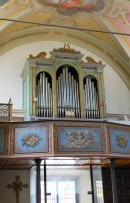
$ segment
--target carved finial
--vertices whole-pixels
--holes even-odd
[[[102,64],[102,61],[97,62],[91,57],[87,56],[86,59],[88,62],[89,63]]]
[[[65,43],[64,44],[64,52],[70,52],[70,48],[69,44]]]
[[[31,54],[29,54],[29,58],[34,59],[39,59],[37,58],[42,59],[44,59],[47,54],[46,52],[40,52],[38,55],[34,56]]]
[[[11,98],[10,97],[8,104],[12,104]]]

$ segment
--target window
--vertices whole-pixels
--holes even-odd
[[[51,180],[53,181],[48,181],[47,184],[47,203],[76,203],[75,181],[71,180],[73,181],[68,180],[70,181],[60,180]],[[44,182],[41,182],[41,190],[42,194],[41,199],[41,203],[44,203]]]

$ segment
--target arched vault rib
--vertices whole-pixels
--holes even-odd
[[[130,60],[127,55],[124,55],[124,52],[114,50],[109,46],[109,42],[106,44],[102,42],[102,41],[91,35],[87,33],[80,31],[71,30],[71,31],[66,29],[45,27],[44,28],[30,29],[24,30],[13,34],[6,37],[6,39],[3,38],[0,43],[1,48],[0,51],[0,55],[1,55],[15,47],[25,44],[40,41],[53,41],[66,42],[80,47],[93,53],[109,64],[117,73],[120,76],[127,86],[130,91],[130,67],[129,69]]]

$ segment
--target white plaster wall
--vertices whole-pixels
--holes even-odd
[[[111,67],[107,65],[104,70],[104,79],[105,87],[107,106],[107,112],[111,114],[130,114],[130,92],[126,85],[125,84],[117,74]]]
[[[6,186],[9,184],[13,184],[13,183],[15,180],[16,175],[18,175],[20,176],[20,180],[21,180],[23,184],[25,183],[29,185],[29,187],[27,188],[23,188],[22,192],[21,190],[20,193],[20,202],[23,203],[29,203],[30,201],[30,189],[29,176],[30,178],[29,173],[29,171],[25,171],[21,170],[23,171],[18,170],[20,171],[8,170],[9,171],[4,170],[0,170],[0,203],[15,203],[16,201],[16,192],[12,189],[8,189]]]
[[[87,191],[92,191],[91,186],[90,176],[90,172],[89,170],[85,170],[81,171],[80,169],[79,176],[80,174],[79,179],[79,190],[78,188],[79,196],[79,202],[81,203],[85,203],[87,202],[92,203],[92,195],[87,193],[89,192]]]
[[[31,43],[20,46],[11,50],[0,56],[0,103],[5,102],[6,104],[11,96],[13,104],[13,109],[22,109],[22,80],[20,76],[22,71],[23,66],[27,57],[31,54],[36,55],[42,51],[44,51],[48,53],[54,49],[52,48],[56,48],[63,47],[65,43],[59,42],[34,42],[36,43]],[[106,66],[104,70],[104,77],[106,94],[107,104],[107,113],[114,114],[130,114],[130,92],[123,81],[121,79],[113,69],[107,64],[103,61],[103,62]],[[102,60],[98,58],[98,57],[91,53],[81,48],[71,45],[70,45],[72,49],[73,48],[80,51],[86,56],[90,56],[94,58],[96,61]]]

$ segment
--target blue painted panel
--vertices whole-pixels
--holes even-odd
[[[111,128],[109,128],[108,133],[109,131],[110,147],[110,152],[115,153],[130,153],[130,131],[117,129]]]
[[[103,150],[102,135],[102,131],[100,127],[57,127],[57,151],[62,152],[102,152]]]
[[[25,154],[32,153],[47,153],[49,150],[49,137],[48,126],[28,126],[30,127],[16,128],[15,129],[14,147],[14,153],[20,154],[18,153],[27,153]]]

